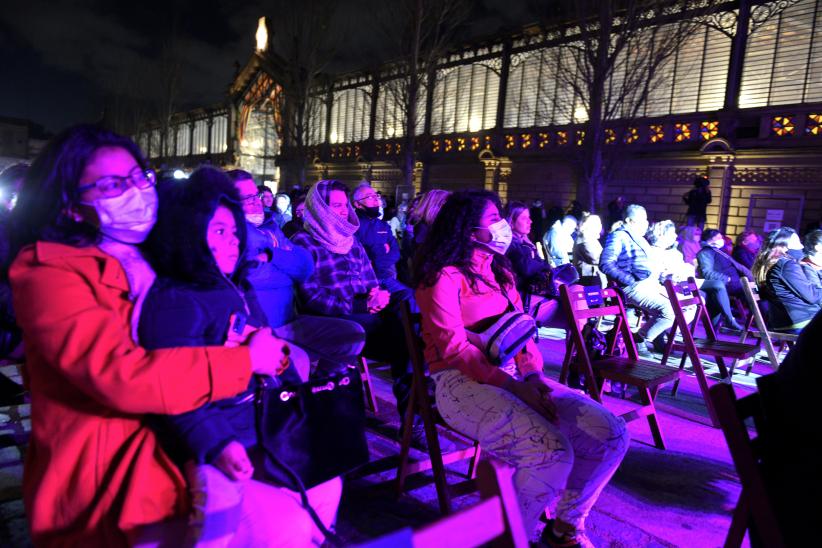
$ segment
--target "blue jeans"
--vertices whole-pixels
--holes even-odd
[[[355,364],[365,345],[365,330],[356,322],[338,318],[303,315],[299,315],[296,319],[289,323],[273,329],[273,334],[277,337],[287,341],[305,350],[311,361],[315,363],[322,360],[335,364]]]
[[[622,288],[626,298],[629,303],[638,307],[649,314],[652,318],[638,330],[641,337],[653,342],[658,336],[672,327],[675,319],[673,309],[663,287],[653,276]]]

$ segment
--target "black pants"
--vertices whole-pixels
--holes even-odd
[[[730,300],[730,296],[734,296],[740,298],[745,298],[740,284],[726,284],[718,280],[704,280],[701,289],[705,294],[706,298],[706,306],[713,325],[717,327],[722,320],[727,326],[737,321],[734,316]]]
[[[391,374],[393,381],[393,390],[401,420],[409,402],[413,371],[405,339],[403,326],[400,318],[398,306],[390,306],[376,314],[359,313],[341,316],[342,319],[353,321],[362,326],[366,335],[364,354],[369,359],[388,362],[391,367]]]

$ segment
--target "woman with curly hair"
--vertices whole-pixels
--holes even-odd
[[[500,215],[498,196],[485,190],[454,193],[447,200],[415,258],[416,296],[422,315],[422,334],[425,344],[425,353],[436,388],[436,403],[441,416],[451,427],[478,440],[485,450],[516,467],[514,481],[527,531],[533,534],[539,517],[548,505],[559,498],[554,519],[543,531],[541,540],[553,546],[581,546],[588,542],[584,533],[584,520],[628,448],[628,435],[623,421],[595,402],[544,377],[542,357],[531,339],[511,362],[495,367],[481,350],[470,343],[465,332],[510,309],[522,310],[509,260],[504,256],[512,237],[509,225]]]
[[[798,334],[822,308],[822,290],[809,280],[800,263],[804,256],[803,246],[796,231],[788,227],[782,227],[769,233],[753,265],[753,274],[762,294],[770,303],[769,312],[770,325],[774,330]]]

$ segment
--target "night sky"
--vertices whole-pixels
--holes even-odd
[[[274,16],[270,1],[200,0],[196,2],[149,0],[128,3],[97,0],[0,0],[0,116],[29,119],[51,131],[57,131],[74,123],[100,120],[108,97],[119,94],[149,96],[158,93],[155,84],[163,47],[173,35],[182,62],[179,104],[181,109],[210,105],[222,100],[234,74],[236,64],[245,65],[254,49],[253,37],[258,16]],[[346,43],[338,49],[335,66],[352,70],[365,52],[379,50],[378,38],[369,30],[368,15],[375,6],[388,6],[391,0],[340,0],[337,20],[353,31],[346,33]],[[523,0],[477,0],[468,30],[474,35],[488,35],[516,27],[530,19]]]

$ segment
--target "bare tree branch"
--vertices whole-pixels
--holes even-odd
[[[545,78],[539,85],[540,101],[550,102],[554,112],[561,112],[569,122],[580,124],[585,136],[582,145],[575,148],[583,182],[580,189],[581,201],[594,211],[602,208],[605,188],[623,155],[619,145],[623,141],[615,135],[621,128],[627,129],[644,113],[656,90],[667,83],[666,78],[672,75],[672,62],[694,37],[707,26],[711,28],[722,26],[727,35],[728,19],[723,13],[732,6],[727,0],[560,0],[552,4],[544,23],[545,29],[556,29],[558,20],[563,22],[561,29],[566,41],[547,51],[548,64],[555,78]],[[784,0],[782,9],[770,4],[760,6],[759,18],[772,17],[794,0]],[[549,123],[562,123],[562,119],[555,116]]]
[[[386,99],[399,107],[399,120],[392,120],[402,129],[403,145],[400,165],[407,185],[412,184],[414,164],[417,158],[416,143],[417,128],[421,127],[426,115],[425,101],[429,93],[436,90],[439,65],[452,46],[458,29],[467,18],[470,6],[469,0],[397,0],[374,12],[374,27],[384,39],[391,60],[379,92],[388,94]]]

